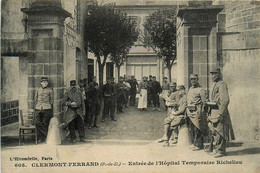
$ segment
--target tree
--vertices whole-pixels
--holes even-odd
[[[144,24],[145,31],[144,34],[144,42],[145,46],[153,49],[156,53],[159,58],[163,59],[163,61],[165,65],[169,72],[169,79],[171,82],[171,69],[173,64],[176,59],[177,54],[176,47],[176,10],[174,9],[160,9],[149,15],[149,16]]]
[[[103,73],[107,58],[113,53],[115,54],[116,50],[121,46],[118,45],[122,44],[122,40],[126,38],[121,34],[126,32],[127,20],[126,14],[123,14],[119,9],[115,9],[114,5],[112,4],[99,5],[95,3],[89,7],[87,13],[85,20],[84,38],[85,44],[89,51],[93,53],[97,59],[99,70],[99,78],[100,86],[104,85],[103,84]]]
[[[119,80],[120,72],[120,68],[126,60],[127,58],[127,54],[128,54],[131,47],[138,38],[138,33],[134,26],[129,18],[127,20],[126,15],[122,18],[124,18],[122,26],[120,30],[121,31],[118,31],[119,38],[118,39],[118,43],[114,50],[114,52],[112,52],[110,58],[112,62],[116,65],[118,73],[118,78]]]

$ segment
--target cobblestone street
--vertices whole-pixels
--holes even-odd
[[[101,115],[99,118],[99,122],[98,126],[100,127],[99,129],[93,128],[91,130],[87,129],[86,132],[87,139],[100,139],[123,140],[155,140],[161,137],[163,133],[163,122],[166,115],[165,111],[160,112],[151,110],[151,107],[148,108],[148,111],[138,111],[136,107],[129,107],[124,109],[124,113],[116,114],[117,122],[111,121],[110,117],[106,118],[105,122],[101,122]]]

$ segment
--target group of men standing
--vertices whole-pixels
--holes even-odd
[[[97,128],[97,118],[100,112],[101,106],[101,97],[104,97],[104,107],[102,116],[103,123],[108,115],[112,121],[117,121],[115,118],[115,110],[119,113],[123,112],[123,108],[127,107],[129,95],[130,97],[130,105],[134,106],[137,91],[137,87],[140,94],[138,105],[138,109],[143,110],[147,110],[147,102],[153,101],[154,107],[160,110],[159,94],[161,93],[169,113],[164,123],[164,137],[158,141],[169,145],[169,139],[174,134],[174,143],[178,143],[178,131],[183,125],[187,125],[189,129],[193,144],[193,151],[204,149],[204,138],[210,133],[210,143],[207,153],[213,153],[213,149],[215,144],[215,157],[220,157],[226,154],[226,142],[234,139],[234,135],[228,110],[229,98],[227,85],[222,79],[220,68],[214,68],[211,72],[213,84],[208,98],[205,90],[200,86],[197,74],[190,74],[191,87],[186,95],[184,85],[179,85],[176,91],[176,82],[168,83],[166,78],[164,78],[162,87],[155,77],[150,77],[150,81],[145,75],[139,85],[133,75],[130,80],[120,76],[118,83],[114,83],[114,78],[108,77],[105,85],[101,89],[96,80],[95,75],[91,82],[87,84],[87,80],[79,80],[79,87],[76,87],[76,80],[70,80],[70,87],[66,92],[64,96],[64,104],[66,108],[62,126],[69,129],[72,143],[76,143],[76,136],[75,131],[78,129],[80,141],[84,142],[84,121],[90,130],[92,127]],[[53,90],[48,87],[48,78],[42,76],[41,81],[41,87],[36,90],[35,99],[36,103],[35,110],[35,123],[38,130],[38,138],[39,142],[44,141],[47,136],[49,123],[52,117],[53,97]]]
[[[119,82],[116,84],[113,77],[107,77],[107,82],[101,89],[95,78],[97,77],[93,76],[92,81],[88,84],[87,79],[81,80],[80,79],[78,87],[76,84],[76,80],[70,80],[70,88],[66,92],[63,99],[64,103],[65,109],[64,117],[62,121],[61,127],[68,128],[70,132],[70,136],[72,143],[76,143],[76,135],[75,131],[78,130],[79,134],[80,141],[85,142],[84,123],[89,129],[94,128],[98,128],[97,119],[101,109],[101,96],[104,100],[104,106],[102,114],[102,122],[104,122],[106,117],[110,116],[112,121],[117,121],[115,118],[115,113],[116,109],[118,114],[123,112],[123,108],[127,107],[129,95],[130,97],[130,105],[135,105],[136,92],[138,84],[134,76],[132,76],[130,80],[127,80],[123,77],[119,77]],[[53,91],[48,85],[48,77],[41,77],[41,86],[36,91],[35,98],[36,104],[35,109],[36,121],[35,123],[38,130],[38,143],[46,140],[48,132],[48,128],[50,121],[53,116],[52,110],[53,104]]]
[[[204,139],[208,134],[210,137],[210,143],[209,147],[206,151],[210,154],[213,154],[216,158],[222,156],[226,154],[226,142],[230,140],[234,140],[234,134],[228,110],[229,98],[227,84],[223,81],[221,76],[221,72],[219,68],[212,68],[214,69],[210,72],[212,77],[213,83],[208,99],[206,92],[200,85],[198,81],[198,74],[191,74],[190,77],[191,86],[187,94],[185,92],[185,85],[178,85],[178,91],[171,94],[168,100],[169,104],[168,103],[170,114],[165,120],[164,125],[164,134],[162,138],[157,142],[165,142],[165,146],[169,146],[169,140],[173,132],[175,137],[173,143],[177,143],[178,135],[178,129],[184,126],[188,126],[189,130],[189,137],[191,137],[193,145],[192,150],[195,151],[199,150],[204,149]],[[214,147],[215,149],[214,153],[213,151]]]
[[[153,103],[153,109],[151,110],[156,110],[161,111],[160,108],[160,103],[159,96],[162,92],[163,95],[166,95],[163,93],[168,93],[169,89],[170,89],[170,85],[167,81],[167,77],[163,77],[164,81],[161,87],[160,83],[156,80],[156,76],[149,75],[149,80],[145,75],[139,85],[139,90],[138,88],[139,94],[138,109],[141,110],[147,110],[147,106],[152,106]]]

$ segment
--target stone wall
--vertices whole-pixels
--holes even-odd
[[[84,0],[66,0],[62,1],[62,7],[66,10],[71,13],[71,17],[67,18],[66,19],[64,23],[65,28],[63,37],[64,51],[64,80],[65,88],[69,88],[69,84],[70,80],[74,80],[76,79],[77,81],[84,78],[87,78],[87,61],[88,57],[84,47],[84,35],[83,37],[84,25],[85,13],[86,13],[88,2]]]
[[[260,33],[260,2],[249,1],[237,2],[224,2],[225,8],[222,13],[226,16],[225,27],[224,25],[225,32],[220,34],[220,62],[223,67],[223,77],[229,86],[230,102],[229,109],[231,116],[236,136],[238,140],[246,140],[259,142],[259,132],[256,132],[260,125],[260,107],[259,109],[260,102],[259,97],[260,99],[260,73],[259,69],[260,65],[260,43],[259,39]]]
[[[177,84],[184,84],[188,89],[190,85],[189,76],[192,72],[199,75],[199,82],[201,86],[207,90],[211,87],[211,83],[209,77],[209,72],[212,66],[217,64],[217,30],[216,26],[217,20],[217,15],[223,8],[220,6],[212,6],[206,7],[192,7],[180,8],[178,12],[177,27]]]
[[[83,37],[83,27],[85,13],[87,5],[87,1],[82,0],[66,0],[62,1],[56,0],[57,1],[51,0],[49,5],[57,5],[65,9],[71,13],[71,18],[64,21],[63,16],[56,15],[57,13],[57,8],[54,8],[51,13],[45,12],[45,14],[41,12],[24,13],[20,10],[22,9],[31,7],[35,0],[3,0],[1,3],[1,25],[1,42],[2,40],[1,50],[2,56],[15,56],[19,57],[19,66],[15,69],[19,71],[13,74],[18,75],[18,84],[16,85],[18,92],[18,94],[14,92],[6,92],[6,97],[12,97],[14,94],[19,100],[19,105],[20,109],[34,108],[34,97],[36,88],[40,86],[40,78],[46,75],[49,79],[49,85],[54,89],[54,115],[58,116],[63,113],[62,100],[65,91],[63,86],[66,82],[79,76],[83,78],[87,77],[87,57],[84,50]],[[67,66],[75,70],[71,70],[65,71]],[[72,77],[66,78],[68,74],[72,74]],[[74,37],[69,39],[68,33]],[[66,53],[66,49],[69,44],[69,49]],[[69,59],[66,64],[65,64],[64,60]],[[44,9],[44,3],[48,3],[47,1],[42,4]],[[77,68],[76,64],[80,64]],[[6,77],[2,77],[6,80]]]

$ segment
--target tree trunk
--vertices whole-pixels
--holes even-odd
[[[117,73],[118,71],[117,75],[118,79],[117,79],[119,82],[120,72],[120,67],[122,66],[117,66]]]
[[[103,74],[104,66],[102,66],[102,65],[98,63],[99,69],[99,84],[101,88],[103,85]]]
[[[167,66],[168,72],[168,77],[170,83],[172,81],[171,76],[171,74],[172,66]]]

